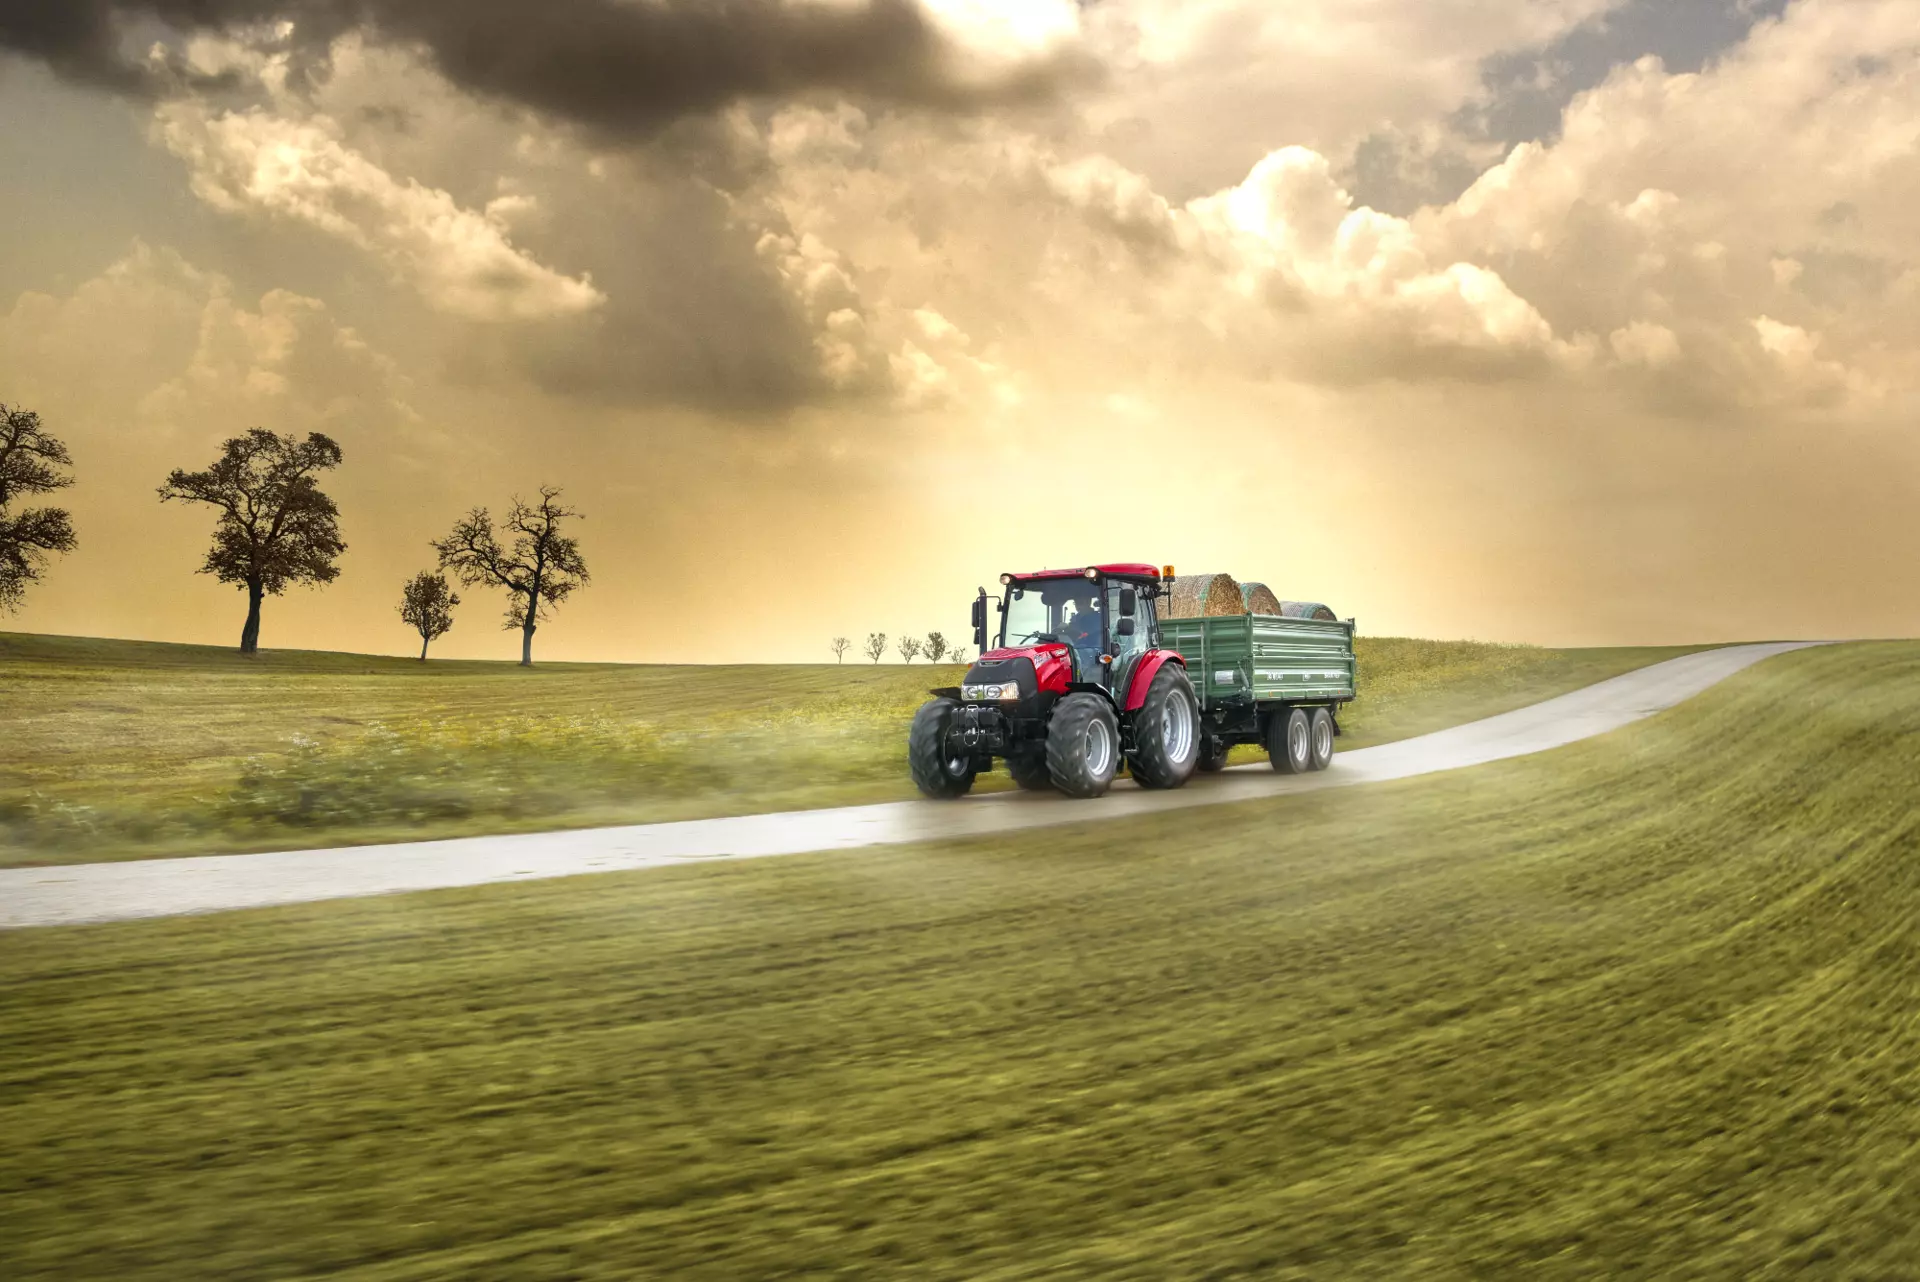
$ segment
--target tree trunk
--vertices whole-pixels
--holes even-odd
[[[257,581],[248,583],[248,614],[243,630],[240,645],[240,653],[249,655],[257,653],[260,629],[261,610],[264,593],[263,585]]]
[[[420,661],[424,662],[426,659],[428,646],[430,639],[423,634],[423,643],[420,655]]]
[[[536,628],[535,623],[530,614],[523,626],[523,637],[522,656],[520,662],[521,666],[532,666],[531,653],[533,638]]]

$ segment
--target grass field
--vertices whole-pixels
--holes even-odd
[[[1572,748],[1443,776],[1004,838],[1,936],[0,1252],[10,1278],[688,1279],[834,1275],[927,1278],[1914,1278],[1920,1250],[1920,698],[1920,645],[1884,643],[1799,652],[1770,660],[1671,712]]]
[[[886,800],[912,795],[903,760],[904,728],[930,686],[957,682],[961,669],[890,665],[708,667],[441,662],[302,652],[268,652],[251,659],[212,648],[0,634],[0,864],[328,845],[633,822]],[[1362,695],[1347,718],[1346,748],[1396,738],[1521,705],[1684,650],[1575,650],[1362,638]]]

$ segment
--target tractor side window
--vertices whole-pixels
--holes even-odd
[[[1108,616],[1116,625],[1112,630],[1112,641],[1117,651],[1116,663],[1147,650],[1152,631],[1151,601],[1144,593],[1136,592],[1136,611],[1133,616],[1134,632],[1132,636],[1118,635],[1118,623],[1124,617],[1121,613],[1121,592],[1124,585],[1117,582],[1109,582],[1105,606]]]

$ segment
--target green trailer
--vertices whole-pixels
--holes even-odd
[[[1233,744],[1250,743],[1264,745],[1277,769],[1292,771],[1321,768],[1331,759],[1340,709],[1358,693],[1353,620],[1245,613],[1241,614],[1158,619],[1159,643],[1181,655],[1200,707],[1202,739],[1199,769],[1218,770]]]

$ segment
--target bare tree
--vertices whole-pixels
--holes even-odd
[[[921,652],[922,646],[920,640],[915,637],[908,636],[900,638],[897,647],[904,661],[909,665]]]
[[[886,633],[874,633],[869,635],[864,647],[864,651],[873,663],[877,663],[885,651],[887,640]]]
[[[851,644],[847,637],[835,637],[829,645],[835,655],[837,663],[844,661],[844,654]]]
[[[190,473],[176,468],[157,492],[163,502],[174,499],[205,503],[220,510],[212,545],[199,572],[215,575],[220,581],[246,587],[249,607],[239,646],[243,654],[257,653],[262,600],[296,583],[330,583],[339,573],[333,561],[347,549],[339,535],[337,506],[319,488],[316,474],[341,465],[341,448],[326,435],[311,432],[303,442],[259,428],[224,442],[220,457],[205,471]]]
[[[504,627],[522,631],[521,666],[532,666],[531,647],[537,624],[550,618],[550,611],[591,579],[576,539],[561,533],[562,522],[581,518],[579,513],[558,503],[560,489],[542,485],[539,504],[531,507],[516,496],[498,535],[487,508],[476,508],[458,521],[450,535],[433,543],[442,569],[453,569],[463,585],[503,587],[510,593]],[[513,536],[510,551],[499,542],[502,535]]]
[[[967,662],[965,649],[957,649],[950,655],[950,662],[957,664],[962,664]]]
[[[923,650],[930,663],[939,663],[946,656],[948,648],[946,640],[941,632],[933,631],[928,634],[923,644]]]
[[[425,661],[429,642],[447,633],[453,625],[452,609],[460,604],[460,597],[452,591],[445,575],[423,570],[404,585],[399,613],[402,619],[419,633],[423,641],[420,659]]]
[[[48,493],[72,485],[72,478],[58,470],[72,465],[66,445],[43,431],[37,412],[0,404],[0,610],[13,611],[22,603],[27,584],[38,580],[48,554],[71,552],[78,544],[68,511],[60,508],[27,508],[14,515],[8,511],[14,499],[20,495]]]

